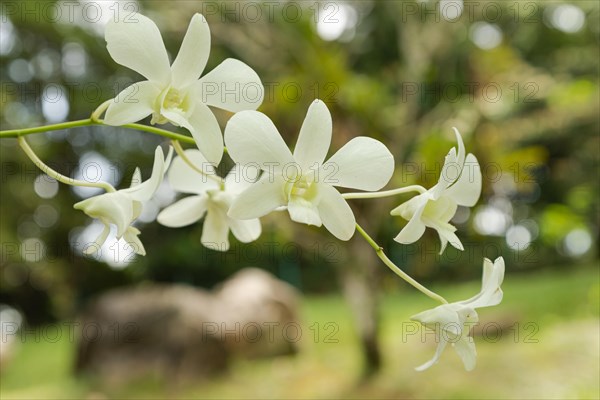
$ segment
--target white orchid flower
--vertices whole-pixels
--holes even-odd
[[[143,75],[148,80],[133,84],[118,94],[108,106],[104,122],[111,125],[121,125],[138,121],[152,114],[152,124],[163,124],[169,122],[176,126],[182,126],[190,131],[199,149],[211,163],[217,166],[223,155],[223,139],[217,119],[207,106],[213,106],[233,112],[244,110],[254,110],[263,102],[264,90],[260,78],[247,64],[235,59],[227,59],[199,80],[206,65],[210,50],[210,31],[205,18],[200,14],[195,14],[191,21],[176,59],[171,65],[159,30],[153,21],[143,15],[135,14],[135,23],[127,20],[112,21],[107,24],[105,36],[109,53],[116,62]]]
[[[261,225],[259,219],[240,220],[229,217],[227,213],[234,198],[253,183],[258,175],[258,170],[253,173],[244,169],[237,163],[223,180],[217,176],[215,170],[198,150],[185,150],[185,156],[197,169],[196,171],[180,157],[176,157],[168,174],[168,180],[174,190],[184,193],[190,193],[194,195],[182,199],[162,210],[157,219],[160,224],[169,227],[182,227],[195,223],[206,215],[201,238],[201,243],[208,248],[221,251],[227,251],[230,247],[228,236],[230,230],[240,242],[248,243],[257,239],[261,233]],[[198,169],[206,174],[199,174]]]
[[[391,215],[400,216],[410,221],[394,239],[399,243],[408,244],[416,242],[425,232],[426,226],[436,230],[441,240],[441,247],[440,254],[444,251],[448,242],[457,249],[464,250],[462,243],[455,233],[456,228],[449,223],[455,214],[458,206],[473,207],[478,200],[481,192],[482,178],[480,167],[476,157],[472,154],[468,154],[465,158],[465,149],[460,133],[454,128],[458,145],[458,151],[453,147],[446,156],[438,183],[434,187],[402,204],[391,211]]]
[[[333,155],[328,161],[324,162],[330,145],[332,133],[332,119],[329,111],[323,101],[315,100],[309,108],[301,128],[296,146],[292,154],[271,120],[261,112],[243,111],[231,117],[225,129],[225,143],[232,158],[243,165],[255,165],[264,171],[258,182],[252,185],[234,200],[229,211],[229,217],[240,219],[248,219],[261,217],[282,206],[286,206],[292,220],[310,225],[325,226],[333,235],[342,240],[350,240],[355,230],[355,218],[349,205],[334,186],[372,191],[382,188],[390,179],[394,170],[394,158],[385,145],[374,139],[366,137],[355,137]]]
[[[504,296],[500,286],[504,279],[505,266],[503,258],[499,257],[493,263],[485,257],[483,266],[482,289],[476,296],[464,301],[441,305],[437,307],[412,316],[411,319],[419,322],[429,329],[435,330],[438,345],[434,356],[431,360],[416,368],[417,371],[422,371],[437,363],[448,342],[455,348],[467,371],[473,370],[476,363],[476,350],[473,338],[469,336],[470,328],[478,322],[478,315],[475,309],[499,304]]]
[[[139,168],[135,170],[130,188],[106,193],[86,199],[73,205],[75,209],[81,210],[89,216],[97,219],[104,224],[104,229],[92,245],[86,246],[85,253],[90,254],[97,252],[105,242],[110,232],[110,225],[115,225],[117,229],[117,239],[124,238],[137,254],[144,255],[146,254],[143,244],[138,237],[140,231],[131,225],[139,216],[142,210],[142,203],[151,199],[161,183],[171,160],[173,151],[171,147],[165,161],[163,150],[158,146],[155,152],[154,164],[151,177],[141,184],[141,174]]]

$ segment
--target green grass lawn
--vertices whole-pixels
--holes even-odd
[[[432,301],[409,288],[396,293],[382,293],[382,344],[384,363],[381,372],[368,381],[361,380],[361,355],[350,311],[340,296],[309,297],[304,300],[302,335],[298,342],[302,350],[297,356],[255,361],[236,360],[229,375],[191,386],[162,388],[156,383],[146,382],[125,388],[97,388],[76,380],[70,373],[74,348],[67,339],[58,342],[36,341],[33,335],[20,345],[13,361],[1,374],[0,395],[2,399],[46,399],[169,398],[373,398],[494,398],[599,398],[600,355],[599,342],[599,280],[597,264],[589,267],[571,267],[567,270],[508,276],[503,286],[505,295],[502,305],[479,311],[481,322],[502,323],[505,328],[499,338],[491,330],[486,337],[477,336],[478,365],[474,372],[465,372],[459,359],[453,349],[447,348],[438,364],[421,374],[412,369],[432,357],[435,347],[432,335],[425,342],[419,333],[411,334],[410,315],[435,305]],[[479,291],[478,281],[457,285],[432,287],[451,301],[465,299]]]

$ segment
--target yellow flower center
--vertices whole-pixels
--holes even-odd
[[[181,94],[180,93],[177,89],[171,88],[170,88],[167,93],[165,97],[162,105],[164,109],[168,109],[179,108],[182,102]]]
[[[170,87],[162,92],[161,96],[159,96],[156,103],[155,110],[152,116],[151,124],[164,124],[170,121],[166,117],[161,114],[162,109],[175,112],[185,115],[190,111],[191,107],[189,97],[186,93],[182,93],[177,89]]]
[[[286,186],[286,193],[288,194],[288,198],[292,196],[302,198],[310,201],[316,197],[317,193],[317,186],[311,177],[301,176],[289,181]]]

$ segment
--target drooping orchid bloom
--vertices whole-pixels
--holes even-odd
[[[467,371],[473,370],[476,363],[476,350],[473,338],[469,336],[470,328],[478,322],[478,315],[475,309],[497,305],[502,301],[503,295],[501,287],[504,278],[505,266],[503,258],[499,257],[492,263],[488,258],[484,259],[483,269],[482,286],[480,293],[467,300],[441,305],[413,316],[410,319],[419,322],[429,329],[436,331],[438,345],[434,356],[431,360],[416,368],[417,371],[422,371],[437,363],[447,344],[451,343],[461,359]]]
[[[440,254],[444,251],[448,243],[460,250],[464,250],[462,243],[455,233],[456,228],[449,223],[455,214],[458,206],[473,207],[481,195],[482,177],[479,164],[474,154],[468,154],[465,158],[465,150],[461,135],[455,127],[454,129],[458,145],[458,151],[453,147],[446,156],[438,183],[426,192],[416,196],[392,210],[390,215],[399,216],[410,221],[393,240],[403,244],[415,243],[424,233],[427,226],[436,230],[441,240],[441,247]]]

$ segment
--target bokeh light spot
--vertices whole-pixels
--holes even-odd
[[[528,229],[522,225],[516,225],[511,227],[507,230],[505,239],[508,246],[512,249],[516,251],[523,250],[527,249],[531,244],[532,236]]]
[[[59,187],[58,182],[54,179],[45,174],[41,174],[37,176],[34,182],[34,190],[38,196],[45,199],[49,199],[54,197],[58,192]]]
[[[484,50],[490,50],[496,47],[501,44],[503,36],[501,29],[497,25],[484,22],[478,22],[473,24],[470,30],[470,37],[474,44],[478,47]]]
[[[564,246],[567,253],[571,256],[576,257],[580,257],[584,255],[588,252],[591,247],[592,243],[592,238],[589,232],[584,229],[579,228],[570,231],[566,236],[564,240]]]

